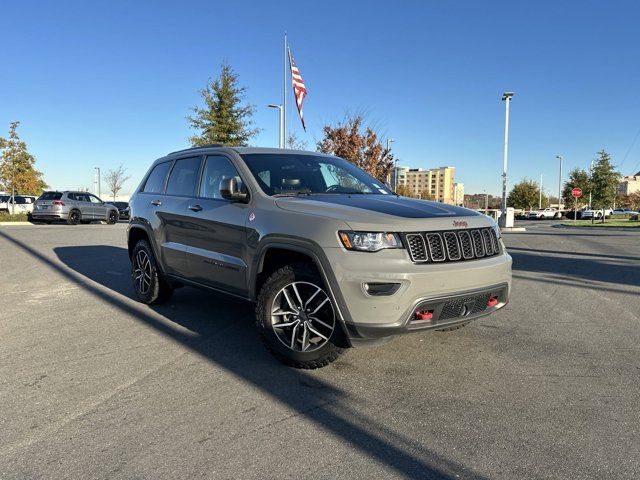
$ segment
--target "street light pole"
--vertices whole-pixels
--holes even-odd
[[[101,177],[100,168],[98,167],[94,167],[97,173],[97,187],[96,189],[98,198],[101,198]]]
[[[283,114],[284,110],[283,105],[273,104],[269,104],[268,107],[271,108],[277,108],[279,111],[279,148],[284,149],[286,140],[284,137],[284,118]]]
[[[502,213],[500,218],[500,222],[504,228],[506,226],[507,196],[507,171],[508,149],[509,116],[509,111],[510,101],[514,94],[513,92],[504,92],[501,100],[505,101],[505,120],[504,143],[503,163],[502,184],[502,203],[501,207]]]
[[[393,189],[394,193],[396,192],[397,188],[397,160],[398,159],[394,158],[394,168],[393,173],[394,177],[393,184]],[[394,140],[389,138],[386,141],[386,146],[387,152],[390,152],[390,144],[394,142]]]
[[[558,211],[562,210],[561,209],[561,203],[562,181],[562,166],[563,158],[561,155],[557,155],[556,158],[559,159],[559,171],[558,192]]]

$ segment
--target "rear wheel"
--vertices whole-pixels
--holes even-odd
[[[67,219],[67,223],[70,225],[76,225],[81,222],[81,215],[80,211],[76,210],[72,210],[69,214]]]
[[[274,272],[263,285],[258,298],[256,309],[256,323],[266,347],[279,361],[296,368],[313,369],[325,366],[334,361],[344,352],[343,334],[337,318],[333,303],[325,290],[324,284],[311,265],[301,263],[282,267]]]
[[[134,248],[131,260],[132,262],[132,268],[131,272],[133,285],[136,295],[141,302],[147,304],[159,304],[168,300],[171,296],[173,292],[173,288],[164,279],[159,269],[153,252],[149,243],[145,240],[139,240]]]
[[[109,224],[113,224],[117,223],[118,217],[118,213],[112,210],[112,211],[109,212],[107,219],[107,223]]]

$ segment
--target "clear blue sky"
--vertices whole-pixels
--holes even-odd
[[[636,1],[376,2],[224,2],[187,0],[180,2],[141,1],[77,2],[11,2],[3,5],[0,21],[0,43],[3,53],[0,65],[0,132],[6,133],[9,121],[21,120],[20,133],[35,156],[47,182],[54,188],[93,187],[93,166],[109,169],[123,163],[133,177],[125,190],[133,189],[152,161],[172,150],[185,147],[190,133],[185,117],[199,100],[198,89],[217,73],[223,58],[231,63],[248,89],[247,101],[257,106],[255,121],[263,130],[252,144],[263,146],[277,145],[277,113],[265,105],[281,101],[282,33],[288,30],[292,49],[309,92],[304,108],[309,131],[302,136],[313,148],[325,123],[339,121],[347,111],[363,110],[384,136],[396,139],[393,148],[402,165],[415,167],[456,166],[456,180],[465,182],[466,192],[500,192],[504,111],[501,93],[507,89],[517,92],[512,103],[509,178],[511,184],[525,176],[538,179],[541,172],[550,188],[557,189],[557,154],[563,154],[567,168],[586,165],[604,147],[626,175],[640,169],[640,138],[631,146],[640,128],[640,6]],[[303,134],[291,109],[290,124]]]

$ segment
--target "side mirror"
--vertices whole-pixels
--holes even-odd
[[[233,202],[237,202],[246,203],[248,200],[248,194],[243,184],[239,190],[238,183],[236,177],[233,177],[222,180],[220,184],[220,193],[223,198],[229,200]]]

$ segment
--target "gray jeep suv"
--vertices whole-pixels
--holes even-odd
[[[275,149],[206,146],[174,152],[154,162],[131,199],[131,218],[128,230],[128,249],[132,264],[132,282],[139,300],[148,304],[166,301],[177,286],[188,285],[221,291],[256,303],[256,323],[265,344],[278,359],[297,368],[317,368],[334,361],[347,347],[383,341],[397,334],[432,329],[451,331],[507,305],[511,281],[511,258],[506,252],[497,227],[489,217],[467,209],[444,204],[399,197],[381,183],[343,159],[316,153]]]

